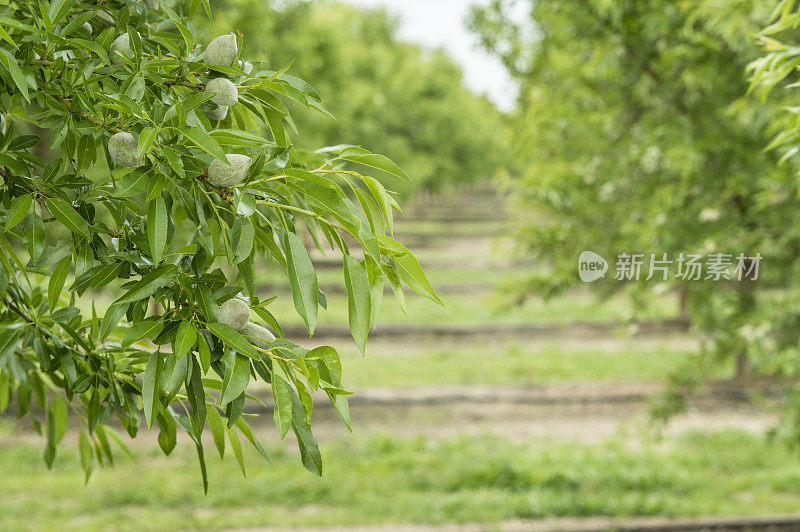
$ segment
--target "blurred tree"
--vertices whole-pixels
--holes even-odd
[[[550,265],[549,271],[519,288],[522,293],[556,294],[578,286],[577,261],[582,250],[593,250],[612,262],[610,278],[614,276],[614,261],[620,253],[644,253],[641,282],[606,279],[591,287],[598,295],[625,290],[640,304],[670,289],[679,292],[691,322],[707,341],[699,358],[675,375],[673,391],[665,413],[683,406],[682,396],[722,365],[742,376],[797,374],[798,307],[784,292],[797,289],[800,216],[796,204],[798,187],[790,169],[778,166],[778,154],[764,152],[776,112],[747,97],[746,66],[758,55],[754,40],[745,37],[759,30],[775,3],[768,0],[665,2],[654,0],[540,0],[529,2],[529,18],[517,23],[510,17],[517,1],[495,0],[487,7],[473,9],[471,24],[488,50],[498,55],[523,86],[514,123],[514,161],[511,184],[520,207],[536,215],[520,226],[519,241],[523,249]],[[691,254],[732,254],[731,280],[696,280],[677,279],[680,253]],[[737,282],[734,270],[739,253],[751,257],[762,254],[759,280]],[[648,282],[650,254],[663,255],[674,261],[665,281],[659,272]],[[755,261],[743,260],[745,268]]]
[[[490,176],[501,161],[503,130],[500,114],[485,97],[476,96],[463,86],[461,69],[441,51],[426,51],[415,45],[397,41],[396,21],[383,10],[363,9],[339,2],[324,2],[241,0],[222,0],[215,2],[218,26],[236,28],[244,34],[244,54],[264,62],[254,68],[278,69],[290,64],[292,72],[305,79],[311,79],[337,121],[311,112],[294,112],[299,130],[311,132],[298,146],[306,148],[345,141],[371,149],[387,151],[412,176],[419,187],[431,190],[472,182]],[[197,21],[201,31],[213,36],[214,31],[206,21]],[[398,182],[397,188],[410,190]]]

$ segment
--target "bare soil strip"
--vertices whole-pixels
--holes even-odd
[[[422,337],[435,336],[439,338],[447,337],[490,336],[535,336],[541,338],[599,338],[612,336],[626,330],[634,330],[638,336],[655,336],[686,332],[690,326],[688,320],[678,318],[656,321],[643,321],[624,324],[614,320],[581,320],[564,323],[500,323],[460,325],[392,325],[378,326],[375,331],[370,332],[370,339],[385,337]],[[326,338],[348,338],[352,335],[346,327],[318,326],[314,335],[315,339]],[[283,329],[290,339],[308,338],[307,330],[303,327],[289,327]]]
[[[800,528],[800,515],[779,516],[770,516],[746,518],[704,518],[682,519],[663,517],[622,519],[601,517],[585,518],[549,518],[537,520],[517,521],[510,521],[494,524],[456,524],[440,526],[386,525],[368,527],[298,528],[287,529],[275,528],[245,529],[250,532],[444,532],[586,532],[607,531],[630,532],[738,532],[742,531],[757,532],[765,531],[774,532],[797,532]]]
[[[350,398],[354,434],[390,434],[397,437],[423,436],[435,439],[470,435],[491,434],[516,442],[535,440],[570,441],[593,444],[621,435],[646,436],[655,434],[652,429],[659,429],[665,434],[679,434],[686,431],[714,432],[724,430],[742,430],[753,433],[761,433],[775,425],[779,419],[768,404],[757,406],[751,403],[745,390],[729,383],[719,383],[698,394],[690,403],[687,413],[675,417],[666,425],[654,425],[650,414],[653,398],[665,388],[661,383],[593,383],[529,387],[453,386],[430,388],[360,390]],[[334,411],[326,401],[320,400],[314,410],[314,431],[322,441],[344,436],[346,432]],[[263,396],[268,408],[260,412],[258,432],[264,431],[264,437],[271,438],[271,397]],[[639,439],[632,437],[632,444]]]
[[[437,294],[442,295],[447,295],[456,294],[460,295],[469,294],[473,295],[478,294],[490,294],[495,288],[495,284],[490,282],[475,281],[477,282],[438,282],[435,287]],[[291,288],[283,284],[275,284],[265,283],[256,286],[258,293],[276,294],[285,295],[291,295]],[[320,289],[327,295],[333,294],[342,295],[346,294],[346,290],[343,284],[332,284],[328,285],[320,284]],[[393,291],[388,285],[384,289],[384,295],[392,295]],[[422,297],[413,292],[407,292],[406,298]],[[341,260],[339,266],[341,269]]]

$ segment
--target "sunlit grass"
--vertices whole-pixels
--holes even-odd
[[[633,318],[629,302],[621,295],[603,300],[586,293],[574,293],[549,300],[530,298],[520,305],[513,305],[499,295],[490,294],[449,294],[443,297],[445,306],[440,306],[420,297],[407,297],[408,311],[404,314],[391,293],[385,295],[377,327],[378,331],[382,325],[422,325],[453,324],[489,327],[494,323],[534,324],[539,323],[566,322],[578,320],[624,321]],[[348,325],[347,300],[345,294],[329,294],[327,298],[328,310],[320,310],[319,325]],[[678,311],[676,299],[671,294],[651,299],[648,308],[635,315],[643,319],[659,319],[674,318]],[[298,325],[303,323],[294,310],[294,305],[290,294],[281,294],[270,306],[270,310],[288,324]]]
[[[367,357],[362,358],[354,347],[347,346],[341,350],[346,377],[345,384],[356,389],[364,387],[403,387],[445,385],[528,385],[548,383],[606,381],[662,381],[683,364],[696,352],[689,347],[676,347],[666,344],[649,347],[633,342],[620,341],[618,348],[594,348],[589,345],[583,348],[571,348],[552,343],[536,347],[528,346],[513,341],[497,343],[484,339],[469,344],[433,346],[408,352],[408,348],[399,344],[393,347],[382,346],[376,352],[368,347]]]
[[[294,449],[274,444],[268,446],[272,464],[267,464],[248,449],[248,478],[243,480],[231,456],[223,463],[208,449],[211,490],[204,498],[193,448],[182,441],[169,459],[161,456],[152,441],[135,448],[136,462],[120,456],[115,470],[98,470],[85,488],[73,445],[63,445],[53,471],[46,471],[41,461],[41,447],[6,434],[0,447],[0,487],[4,494],[0,507],[0,530],[127,530],[220,529],[229,527],[343,525],[402,523],[492,522],[548,516],[738,515],[796,512],[796,488],[800,481],[800,464],[792,453],[757,436],[736,432],[704,434],[691,433],[660,442],[614,440],[597,446],[539,440],[516,444],[492,437],[458,437],[439,440],[382,436],[344,439],[322,446],[327,471],[321,480],[303,471]]]

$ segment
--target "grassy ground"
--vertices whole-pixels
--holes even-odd
[[[588,293],[576,293],[545,301],[540,298],[531,298],[520,306],[510,305],[508,299],[489,293],[473,294],[449,294],[444,297],[444,308],[423,298],[414,296],[407,297],[408,308],[405,315],[390,293],[385,295],[378,326],[401,325],[467,324],[565,322],[576,320],[612,320],[623,321],[632,317],[629,303],[621,296],[601,300]],[[347,325],[347,297],[343,294],[328,294],[328,310],[320,310],[319,325]],[[652,299],[648,308],[640,314],[640,318],[661,319],[674,317],[677,313],[677,301],[670,294]],[[303,324],[294,309],[291,294],[281,294],[269,307],[276,316],[282,316],[282,323],[294,325]]]
[[[363,359],[354,347],[342,350],[344,368],[347,376],[345,384],[355,389],[370,387],[404,387],[459,384],[512,385],[529,385],[545,383],[603,381],[650,381],[663,380],[693,354],[693,349],[676,349],[668,345],[657,345],[651,348],[643,348],[634,343],[620,342],[618,349],[611,350],[598,348],[566,349],[554,342],[535,349],[515,342],[497,345],[485,341],[479,344],[456,347],[433,347],[410,354],[399,345],[389,349],[383,348],[375,355],[369,347],[367,357]]]
[[[85,489],[72,434],[68,434],[52,472],[44,469],[41,441],[16,431],[12,422],[0,421],[0,530],[154,530],[401,523],[493,522],[549,516],[733,515],[796,512],[796,487],[800,481],[800,465],[788,451],[744,432],[688,433],[667,440],[615,439],[600,445],[539,439],[519,444],[525,438],[473,437],[425,431],[435,437],[391,435],[342,437],[340,431],[326,437],[322,445],[326,471],[321,480],[303,470],[295,445],[276,442],[269,414],[256,429],[267,436],[271,464],[266,464],[247,447],[248,477],[244,482],[231,455],[221,464],[210,441],[206,449],[212,488],[204,498],[194,450],[184,440],[169,458],[162,456],[154,439],[146,437],[133,448],[136,461],[120,456],[115,470],[98,470]],[[351,389],[460,385],[527,385],[544,383],[646,381],[661,380],[694,353],[687,343],[628,340],[613,335],[596,342],[574,340],[567,330],[563,339],[507,338],[496,336],[432,337],[385,339],[369,342],[367,358],[362,358],[349,339],[333,342],[343,355],[345,385]],[[387,293],[379,325],[476,325],[587,320],[625,320],[631,317],[629,303],[621,297],[600,301],[585,290],[546,302],[535,298],[516,308],[488,291],[447,294],[445,309],[412,295],[405,316]],[[470,284],[482,287],[522,276],[527,270],[493,268],[488,256],[483,269],[460,264],[470,259],[461,245],[456,250],[431,247],[423,254],[439,265],[428,272],[435,284]],[[320,313],[320,325],[347,326],[346,298],[340,294],[328,294],[329,311]],[[654,297],[644,317],[671,318],[678,312],[674,296]],[[300,325],[289,294],[284,291],[270,309],[287,325]],[[423,222],[408,225],[409,231],[437,233],[452,229],[451,224]],[[320,272],[321,285],[342,284],[342,271],[327,269]],[[433,425],[437,410],[425,410],[413,423]],[[265,275],[259,282],[283,283]],[[467,223],[463,231],[473,231],[476,225]],[[98,300],[101,310],[111,300]],[[451,420],[463,432],[458,418]],[[384,422],[376,430],[387,432]]]
[[[146,444],[134,450],[136,461],[121,456],[114,470],[98,470],[85,488],[72,444],[64,444],[52,472],[43,469],[40,446],[21,442],[9,434],[7,426],[0,448],[0,530],[139,530],[216,529],[229,527],[343,525],[404,523],[492,522],[549,516],[746,515],[796,511],[800,464],[785,448],[767,442],[761,437],[735,432],[705,434],[687,433],[673,439],[649,442],[644,447],[618,438],[596,446],[544,441],[514,444],[490,436],[436,440],[382,436],[345,439],[324,447],[325,476],[320,480],[303,471],[294,452],[275,444],[269,446],[272,463],[267,466],[248,450],[248,478],[243,480],[230,456],[223,463],[215,456],[209,456],[211,487],[208,497],[203,497],[194,452],[183,441],[168,459]]]

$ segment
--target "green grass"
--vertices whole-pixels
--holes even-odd
[[[276,445],[269,446],[272,462],[269,466],[248,453],[248,478],[243,481],[231,457],[222,464],[209,448],[210,493],[203,497],[194,452],[182,441],[171,458],[163,458],[151,447],[135,450],[137,462],[120,457],[115,470],[97,471],[86,488],[72,447],[63,445],[53,471],[46,471],[41,461],[41,447],[7,436],[0,445],[0,530],[110,530],[219,529],[229,527],[341,525],[404,523],[493,522],[549,516],[742,515],[796,512],[797,487],[800,483],[800,463],[785,448],[765,442],[764,438],[734,431],[706,435],[691,433],[660,442],[611,441],[597,445],[534,441],[517,445],[491,436],[439,439],[378,437],[345,439],[324,446],[323,453],[327,469],[322,480],[303,472],[295,453]]]
[[[531,272],[523,269],[505,269],[499,268],[492,270],[480,270],[473,268],[465,268],[456,262],[451,268],[443,269],[426,269],[426,274],[435,288],[439,285],[445,283],[488,283],[495,284],[513,279],[524,279]],[[279,270],[271,263],[269,269],[263,269],[258,272],[258,282],[267,282],[275,286],[287,286],[286,273]],[[322,268],[317,271],[320,286],[343,285],[343,273],[340,265],[335,268]],[[421,262],[423,268],[426,268],[425,262]]]
[[[500,296],[492,294],[449,294],[443,297],[444,307],[424,298],[411,294],[406,297],[407,313],[403,312],[391,293],[385,294],[377,327],[395,325],[468,325],[489,326],[493,323],[510,324],[525,324],[567,322],[577,320],[624,321],[632,318],[630,303],[621,294],[602,301],[590,294],[576,292],[546,301],[539,298],[531,298],[519,306],[512,305]],[[318,325],[346,327],[348,322],[347,297],[343,293],[326,295],[328,309],[319,309]],[[278,319],[283,326],[302,326],[303,322],[295,309],[291,294],[285,291],[278,294],[276,299],[268,308]],[[670,294],[652,298],[649,308],[637,314],[638,319],[668,319],[677,315],[677,299]],[[92,299],[101,314],[113,300],[112,294],[108,292],[88,293],[75,304],[90,315]],[[263,299],[275,295],[260,289],[259,294]]]
[[[547,301],[533,297],[520,306],[511,305],[499,296],[480,294],[450,294],[444,297],[444,307],[419,297],[407,297],[408,313],[404,314],[392,295],[386,293],[377,326],[394,324],[413,325],[455,324],[462,325],[490,325],[494,323],[508,323],[567,322],[575,320],[608,320],[623,321],[631,317],[629,302],[621,295],[609,298],[604,301],[585,293],[574,293]],[[327,298],[328,310],[320,309],[319,325],[347,325],[347,297],[343,294],[329,294]],[[651,306],[637,317],[659,319],[674,317],[677,313],[677,303],[671,294],[652,299]],[[303,323],[294,309],[291,294],[282,294],[268,307],[283,323],[297,325]]]
[[[513,342],[499,345],[489,343],[436,347],[407,353],[407,348],[400,344],[371,351],[368,344],[367,355],[364,359],[350,344],[341,350],[345,375],[345,384],[353,389],[381,387],[403,387],[445,385],[522,385],[565,382],[618,381],[645,381],[664,380],[690,358],[695,351],[662,345],[651,348],[642,348],[634,343],[620,342],[620,347],[614,350],[565,348],[555,343],[533,349]]]

